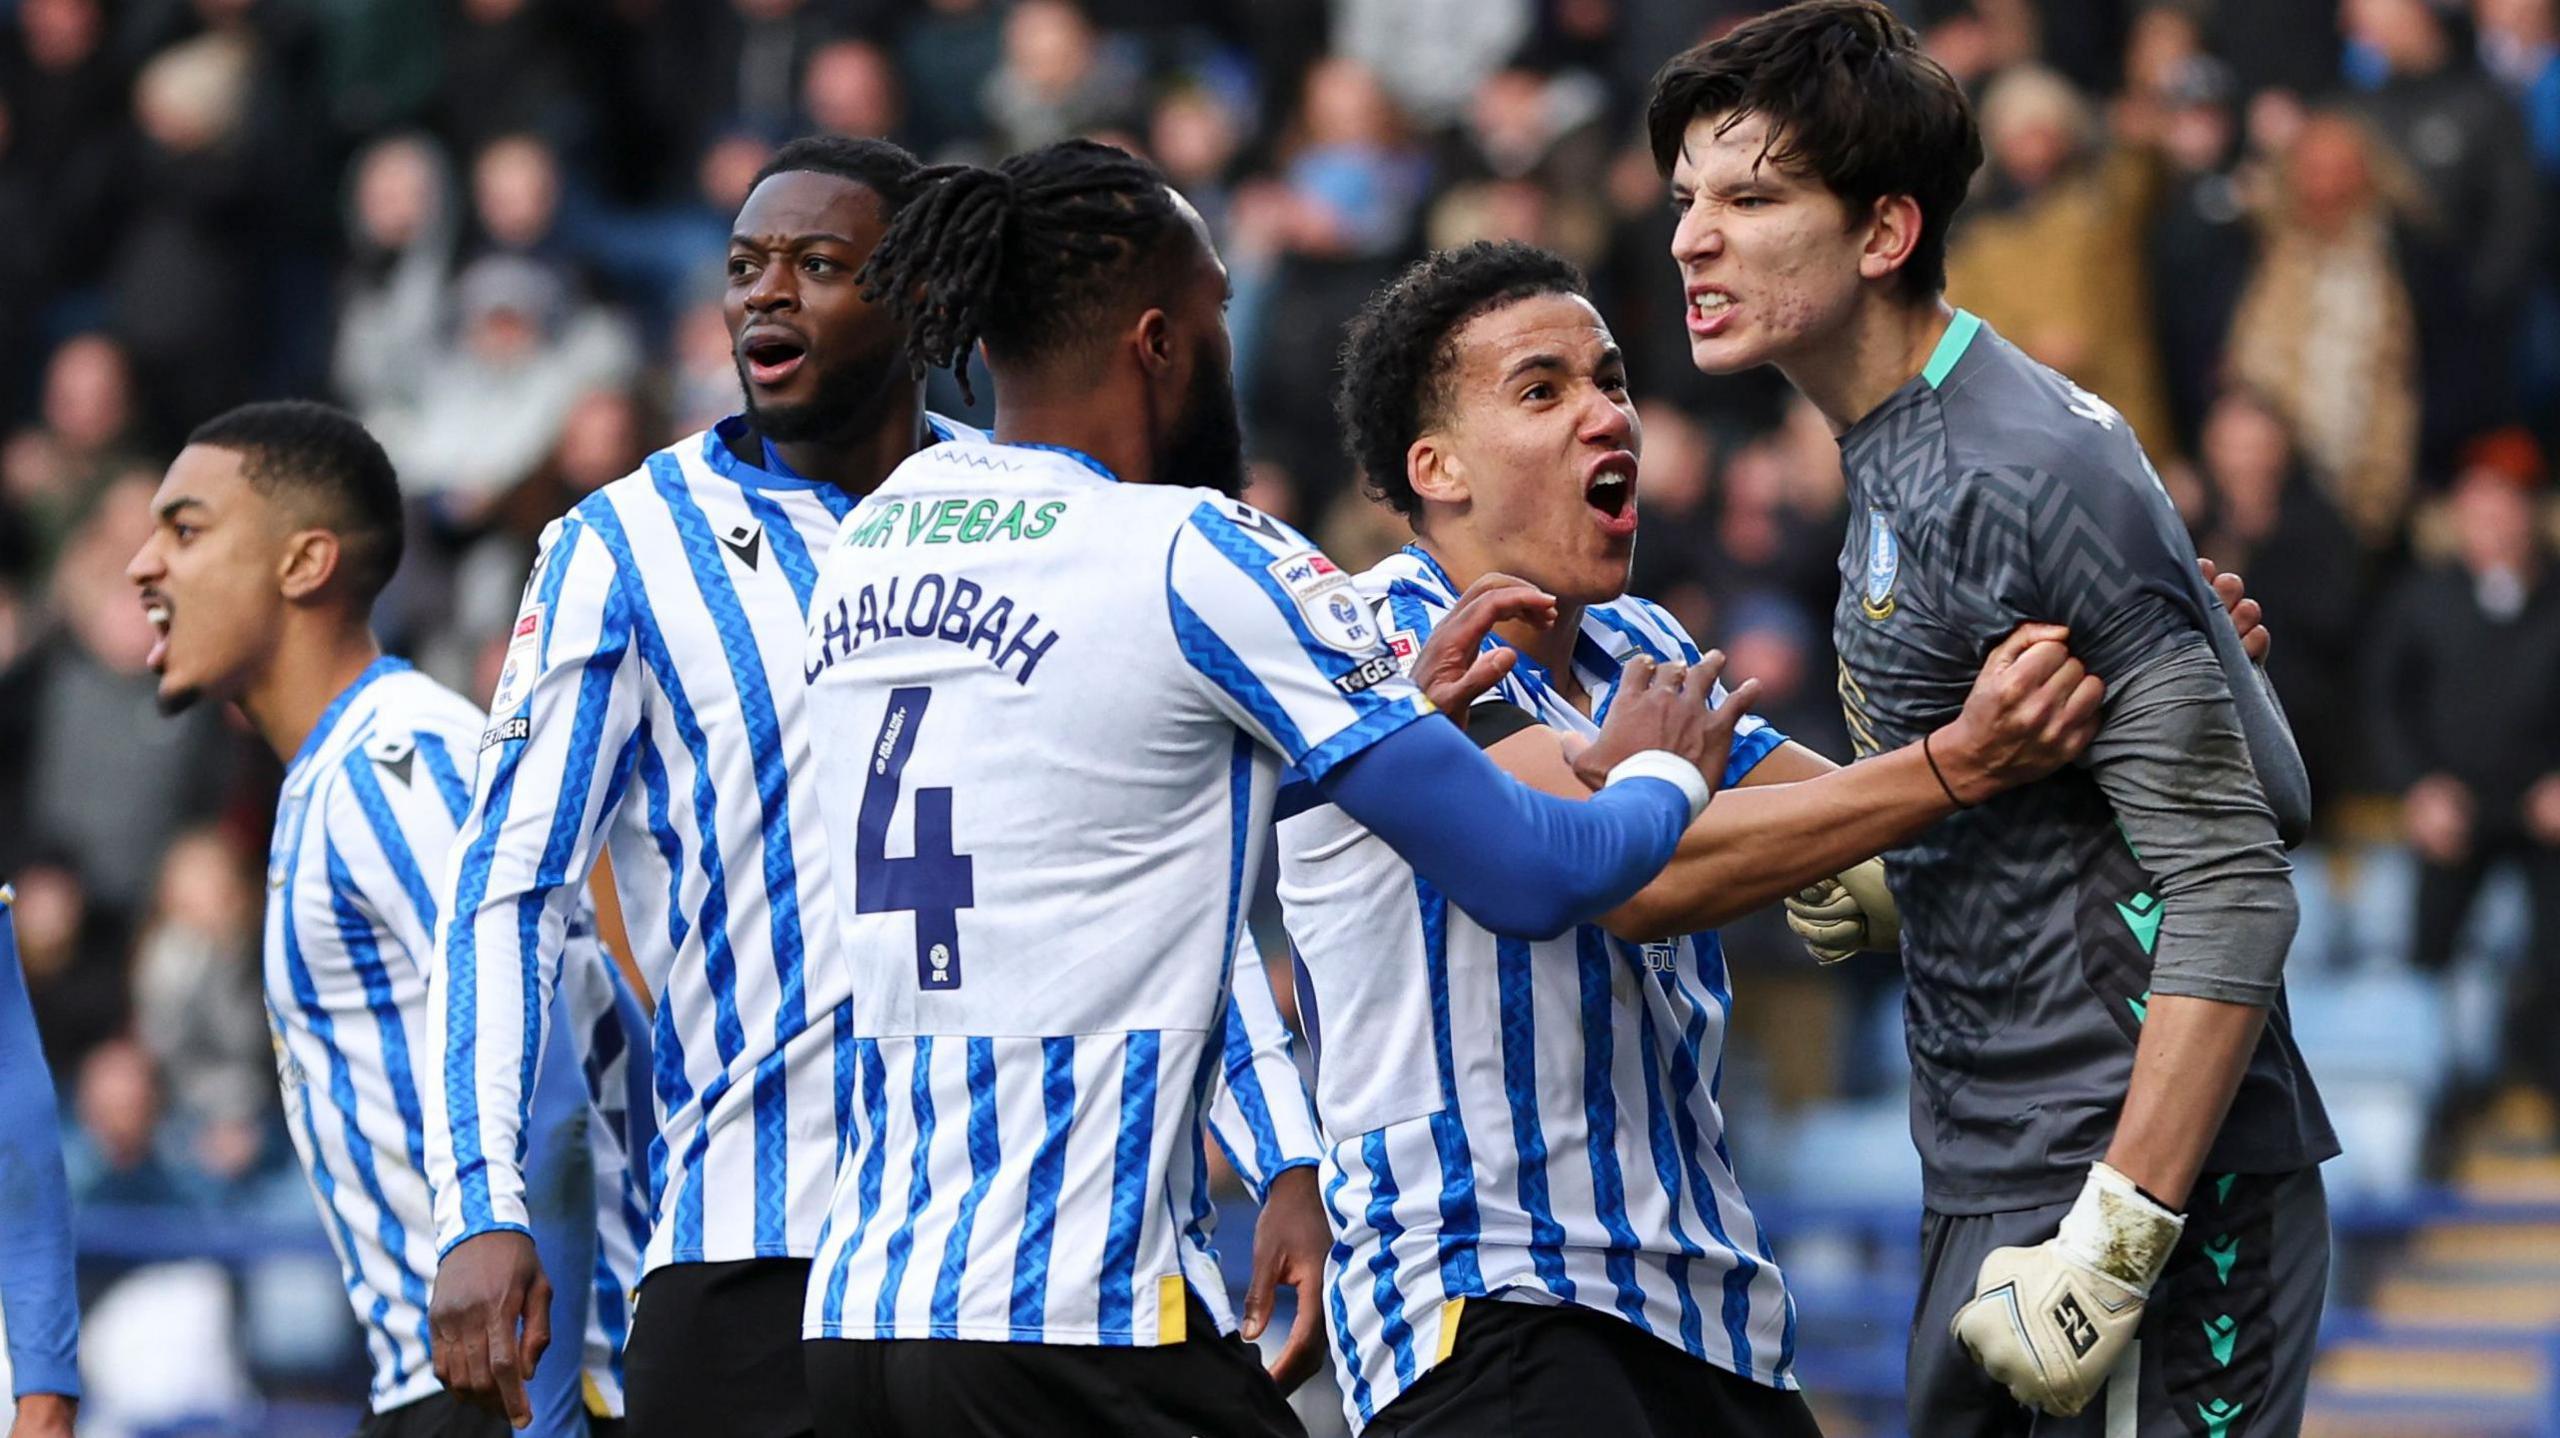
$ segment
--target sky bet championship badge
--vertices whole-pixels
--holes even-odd
[[[1889,617],[1896,608],[1893,591],[1898,572],[1898,543],[1882,510],[1870,509],[1868,539],[1862,599],[1862,610],[1870,620],[1880,621]]]

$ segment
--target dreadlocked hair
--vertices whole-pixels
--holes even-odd
[[[1019,362],[1039,362],[1093,332],[1093,324],[1143,271],[1143,263],[1181,223],[1163,175],[1154,165],[1115,147],[1079,138],[1008,157],[993,169],[960,164],[925,170],[914,199],[899,212],[859,274],[865,300],[884,304],[908,327],[908,355],[918,373],[947,368],[974,403],[965,372],[971,350],[983,341],[992,356]]]

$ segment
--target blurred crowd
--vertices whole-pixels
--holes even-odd
[[[1629,356],[1646,432],[1636,583],[1764,683],[1770,717],[1817,748],[1844,755],[1828,639],[1843,495],[1832,437],[1774,374],[1708,381],[1689,366],[1669,259],[1667,196],[1639,137],[1645,81],[1664,58],[1763,6],[1700,0],[0,0],[0,871],[15,878],[23,955],[75,1130],[75,1185],[89,1202],[263,1203],[289,1171],[255,976],[274,765],[220,712],[160,718],[143,664],[152,639],[124,578],[159,472],[193,424],[253,396],[323,395],[357,412],[386,443],[413,502],[411,553],[382,610],[390,645],[481,694],[540,525],[659,445],[738,406],[718,300],[727,223],[772,147],[798,132],[888,135],[931,159],[979,159],[1081,133],[1151,154],[1209,217],[1237,283],[1233,316],[1257,502],[1307,527],[1343,562],[1365,564],[1405,536],[1353,486],[1328,409],[1339,327],[1369,290],[1426,248],[1513,235],[1578,259]],[[2560,1029],[2560,614],[2548,472],[2560,428],[2560,0],[1903,0],[1902,10],[1979,102],[1990,159],[1953,234],[1950,298],[2117,406],[2141,434],[2206,554],[2244,573],[2279,634],[2271,666],[2324,802],[2324,873],[2378,853],[2416,877],[2356,946],[2443,968],[2488,877],[2521,870],[2531,918],[2509,1011],[2522,1032]],[[2545,1040],[2517,1048],[2515,1077],[2557,1088]],[[1774,974],[1794,957],[1767,935],[1736,949]],[[1784,983],[1748,1028],[1797,1025]],[[1846,1061],[1806,1087],[1872,1081]],[[938,376],[936,408],[974,413]]]

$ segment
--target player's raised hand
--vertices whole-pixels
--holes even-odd
[[[1282,1172],[1269,1183],[1255,1229],[1252,1273],[1239,1330],[1248,1341],[1258,1340],[1267,1327],[1278,1287],[1291,1287],[1296,1297],[1295,1319],[1280,1353],[1267,1370],[1284,1395],[1297,1389],[1324,1361],[1323,1267],[1333,1239],[1318,1196],[1314,1167],[1303,1166]]]
[[[511,1229],[478,1234],[453,1247],[438,1267],[429,1306],[433,1370],[445,1388],[469,1404],[505,1417],[513,1427],[526,1428],[533,1416],[525,1385],[549,1343],[552,1290],[529,1235]]]
[[[1657,664],[1639,656],[1623,668],[1600,734],[1571,760],[1577,775],[1596,790],[1616,765],[1639,752],[1656,749],[1676,754],[1695,765],[1711,791],[1721,783],[1735,728],[1759,695],[1758,680],[1747,680],[1729,692],[1723,704],[1709,706],[1726,658],[1720,650],[1708,650],[1695,665]]]
[[[1498,623],[1515,620],[1526,621],[1543,630],[1557,621],[1556,598],[1523,580],[1498,572],[1488,572],[1467,587],[1454,608],[1434,627],[1412,666],[1412,677],[1433,704],[1463,728],[1471,705],[1512,669],[1518,653],[1506,645],[1484,650],[1483,641]]]
[[[1952,796],[1962,805],[1976,804],[2014,786],[2045,776],[2079,755],[2095,736],[2105,686],[2067,650],[2068,630],[2061,626],[2029,623],[2011,632],[1988,656],[1958,718],[1927,737],[1928,754]]]
[[[2256,600],[2247,598],[2243,579],[2236,573],[2220,571],[2212,560],[2200,558],[2198,562],[2201,573],[2230,616],[2247,655],[2254,662],[2263,664],[2271,646],[2273,633],[2265,626],[2262,609]]]

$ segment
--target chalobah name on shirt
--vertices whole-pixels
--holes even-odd
[[[929,573],[866,584],[822,613],[818,622],[819,643],[805,670],[811,683],[840,660],[867,646],[899,639],[928,639],[981,651],[999,669],[1025,684],[1060,636],[1036,612],[965,577]]]

